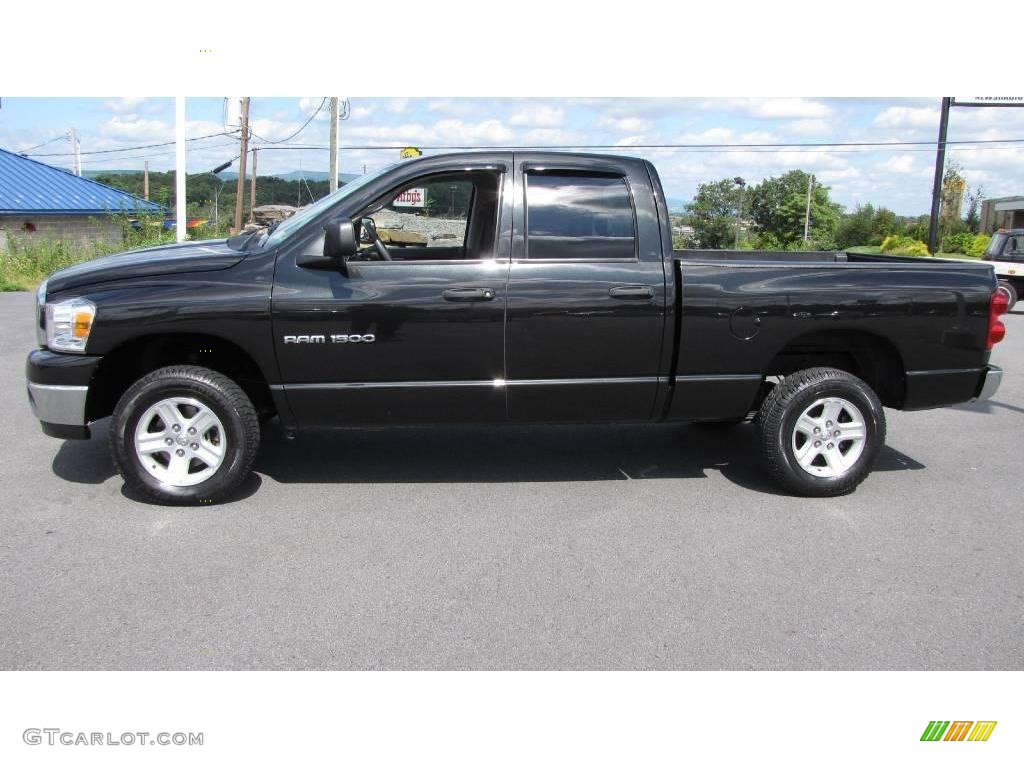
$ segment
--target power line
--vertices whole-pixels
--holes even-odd
[[[110,162],[119,162],[123,160],[138,159],[167,156],[176,154],[176,150],[121,156],[106,158],[96,158],[92,160],[86,160],[82,163],[92,165],[97,163]],[[186,149],[187,152],[204,151],[227,147],[233,147],[237,146],[236,142],[229,142],[213,145],[209,145],[201,147],[191,147]]]
[[[19,151],[19,154],[23,155],[27,155],[31,151],[55,142],[61,140],[67,139],[67,135],[68,134],[64,133],[50,140],[26,149]]]
[[[322,110],[328,99],[324,97],[317,109],[313,113],[299,129],[289,136],[283,139],[277,140],[272,140],[266,139],[260,136],[253,131],[251,133],[255,138],[272,145],[284,143],[292,139],[301,133]]]
[[[157,143],[112,149],[87,151],[79,153],[82,155],[92,155],[107,154],[168,146],[176,144],[175,140],[166,142]],[[230,136],[237,131],[221,132],[197,137],[187,138],[186,141],[191,142],[224,136]],[[60,157],[74,155],[73,151],[64,153],[35,153],[31,156],[38,157]]]
[[[853,147],[903,147],[920,146],[935,147],[935,141],[883,141],[873,142],[864,141],[860,142],[800,142],[778,143],[721,143],[699,144],[677,143],[643,144],[596,144],[502,145],[416,145],[422,150],[467,150],[486,149],[491,150],[604,149],[620,150],[628,149],[712,149],[725,151],[730,150],[804,148]],[[972,144],[1015,144],[1024,143],[1024,138],[945,141],[946,146]],[[409,144],[390,145],[341,145],[339,149],[354,150],[400,150]],[[291,145],[287,147],[278,146],[272,148],[289,149],[329,149],[328,145]]]

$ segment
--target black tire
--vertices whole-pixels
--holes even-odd
[[[164,504],[187,505],[216,503],[230,496],[248,476],[259,448],[260,428],[257,413],[248,396],[234,381],[215,371],[197,366],[181,365],[158,369],[135,382],[119,400],[112,417],[109,437],[112,456],[122,476],[129,487],[143,497]],[[188,398],[197,401],[214,413],[223,427],[225,446],[222,460],[213,475],[193,485],[175,485],[162,482],[144,467],[135,448],[136,428],[148,409],[162,400],[174,397]]]
[[[1013,284],[1008,281],[1000,280],[997,287],[998,289],[1003,291],[1006,295],[1008,300],[1008,306],[1007,311],[1012,310],[1017,302],[1018,298],[1018,293]]]
[[[785,377],[772,391],[763,403],[756,420],[762,452],[772,479],[785,490],[801,496],[826,497],[842,495],[853,491],[870,472],[885,439],[886,426],[883,408],[875,392],[863,381],[849,373],[838,369],[820,367],[802,370]],[[857,408],[864,419],[864,439],[862,451],[849,467],[832,477],[823,477],[812,474],[816,467],[804,469],[798,461],[795,449],[797,421],[805,411],[823,398],[841,398]],[[825,437],[826,445],[832,444],[835,450],[845,450],[851,458],[852,444],[841,439]],[[822,464],[829,464],[816,471],[835,471],[822,453]]]

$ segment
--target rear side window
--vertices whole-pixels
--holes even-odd
[[[533,172],[527,174],[526,195],[527,257],[531,259],[573,259],[577,260],[632,259],[636,257],[636,230],[632,203],[625,179],[619,176]]]

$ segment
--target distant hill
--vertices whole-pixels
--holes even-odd
[[[670,213],[677,214],[681,214],[685,213],[685,206],[691,201],[679,198],[666,197],[666,202]]]
[[[268,174],[259,173],[257,178],[266,178],[275,177],[287,181],[299,181],[303,179],[310,181],[327,181],[330,173],[323,171],[291,171],[283,174],[278,173]],[[101,170],[83,170],[83,177],[94,178],[99,175],[141,175],[142,171],[138,169],[105,169]],[[359,178],[360,174],[340,173],[339,178],[343,184]],[[237,172],[229,171],[218,174],[219,178],[226,180],[236,180],[238,176]]]

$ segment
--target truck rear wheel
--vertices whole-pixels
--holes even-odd
[[[248,475],[258,450],[260,435],[258,416],[249,398],[237,384],[222,374],[197,366],[170,366],[152,372],[132,385],[122,397],[114,410],[110,432],[111,451],[119,470],[127,484],[142,496],[161,503],[187,505],[220,501],[235,491]]]
[[[885,420],[883,408],[876,394],[864,381],[844,371],[831,368],[809,368],[786,376],[765,399],[756,419],[762,450],[772,477],[785,490],[802,496],[823,497],[843,495],[852,491],[869,473],[885,438]]]

